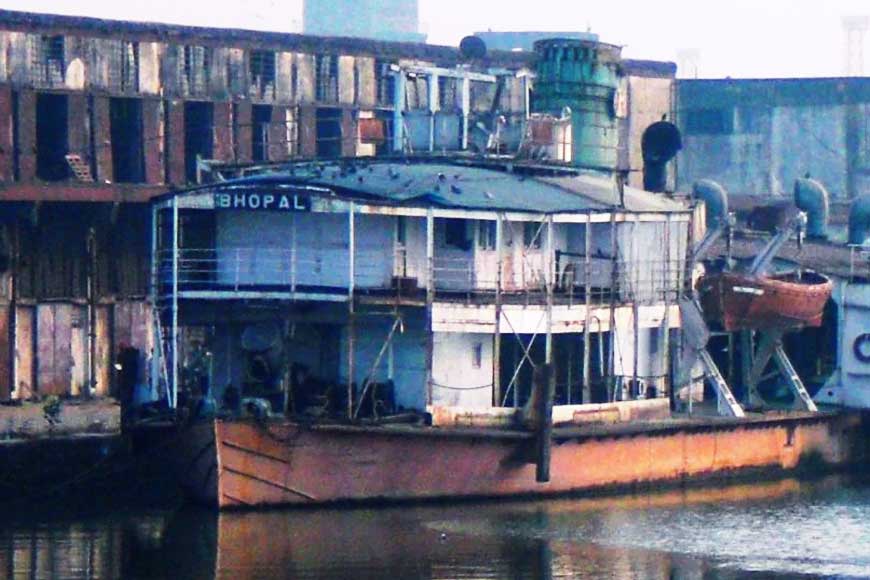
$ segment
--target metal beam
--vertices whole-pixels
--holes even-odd
[[[180,235],[179,228],[180,222],[179,217],[178,198],[174,196],[172,207],[173,224],[172,233],[173,237],[172,244],[172,329],[172,384],[170,402],[170,408],[175,409],[177,405],[179,370],[179,314],[178,310],[179,276],[179,247]]]

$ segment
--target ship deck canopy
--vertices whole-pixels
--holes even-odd
[[[682,213],[688,211],[687,205],[679,200],[624,186],[621,196],[613,180],[560,167],[556,172],[551,168],[514,170],[510,166],[485,167],[445,162],[361,161],[305,163],[277,167],[258,174],[169,193],[156,199],[157,206],[169,207],[177,197],[179,207],[201,209],[295,209],[281,206],[283,196],[301,196],[307,198],[305,209],[310,209],[315,198],[321,211],[342,211],[348,201],[364,205],[400,208],[464,210],[470,212],[513,212],[534,214],[611,213],[615,211],[627,213]]]

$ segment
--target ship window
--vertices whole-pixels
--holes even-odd
[[[444,242],[445,246],[455,247],[466,251],[470,249],[470,245],[467,234],[466,221],[461,219],[449,218],[444,220]]]
[[[497,224],[493,221],[481,220],[478,223],[478,244],[480,249],[485,250],[494,250],[496,247],[496,229]]]
[[[733,132],[734,126],[733,109],[700,109],[688,110],[686,113],[686,134],[729,134]]]
[[[536,222],[524,222],[523,227],[523,238],[525,247],[529,249],[539,249],[542,247],[543,225]]]
[[[482,368],[483,360],[483,347],[482,343],[478,342],[473,345],[472,352],[472,367],[476,369]]]
[[[396,242],[401,246],[405,246],[407,242],[407,218],[404,216],[398,216],[396,224]]]
[[[443,110],[452,110],[456,108],[457,102],[457,79],[449,77],[438,77],[439,108]]]

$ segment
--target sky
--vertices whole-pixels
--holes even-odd
[[[624,46],[624,57],[674,61],[681,65],[680,77],[737,78],[841,76],[846,72],[846,42],[842,22],[843,16],[870,15],[870,0],[622,0],[618,3],[611,0],[535,0],[531,2],[496,0],[420,0],[421,29],[433,44],[457,45],[461,38],[478,30],[592,30],[605,42]],[[246,0],[237,3],[196,0],[21,0],[0,0],[0,7],[15,10],[209,26],[301,32],[302,0]],[[870,33],[864,47],[864,73],[870,76]]]

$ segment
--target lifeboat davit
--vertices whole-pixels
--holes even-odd
[[[821,326],[824,308],[832,293],[833,287],[830,279],[818,273],[806,271],[771,276],[757,277],[736,272],[724,272],[707,275],[698,282],[700,301],[707,321],[720,323],[726,331],[779,329],[783,330],[808,326],[815,327]]]

